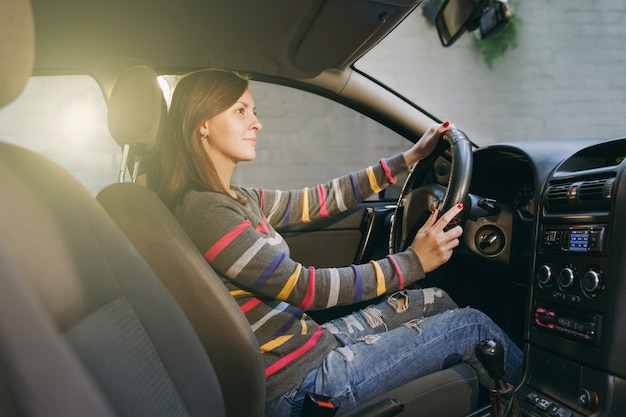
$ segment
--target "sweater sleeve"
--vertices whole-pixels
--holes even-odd
[[[286,302],[302,310],[322,309],[338,305],[344,305],[371,299],[383,294],[403,289],[407,285],[423,277],[424,273],[420,261],[412,249],[361,265],[352,265],[341,268],[322,268],[306,267],[290,258],[286,244],[282,238],[267,222],[261,213],[257,216],[247,207],[216,193],[205,192],[189,195],[177,216],[192,240],[215,270],[240,288],[258,295],[250,302],[259,302],[259,295]]]
[[[262,211],[273,227],[280,228],[295,224],[306,223],[333,216],[345,211],[389,186],[408,174],[409,168],[402,154],[398,154],[388,159],[381,159],[379,163],[368,168],[333,180],[325,184],[319,184],[314,187],[291,191],[259,190],[260,194],[259,198]]]

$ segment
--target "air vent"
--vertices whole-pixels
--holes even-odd
[[[581,201],[606,201],[611,199],[612,187],[615,178],[607,178],[609,179],[604,179],[588,181],[583,181],[580,185],[578,192],[578,196]]]
[[[545,204],[547,212],[580,211],[587,210],[608,209],[610,205],[615,177],[598,179],[550,185],[546,191],[545,198]]]
[[[570,182],[566,184],[552,185],[547,188],[545,201],[547,209],[554,209],[559,206],[566,207],[568,202],[568,197],[569,191],[572,185]]]

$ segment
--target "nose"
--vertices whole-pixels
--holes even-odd
[[[263,127],[262,124],[256,115],[254,113],[252,123],[251,122],[251,127],[252,129],[256,129],[258,131],[262,130]]]

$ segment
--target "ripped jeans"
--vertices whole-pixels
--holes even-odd
[[[266,416],[299,416],[306,393],[311,392],[331,397],[340,402],[339,415],[377,396],[420,377],[464,361],[475,369],[480,383],[488,387],[494,385],[474,355],[475,345],[483,339],[491,338],[499,340],[505,348],[505,379],[515,386],[521,381],[523,356],[521,351],[491,319],[478,310],[458,307],[444,291],[436,288],[418,290],[407,290],[393,294],[385,301],[349,315],[324,324],[325,329],[335,335],[338,345],[320,366],[309,373],[300,386],[286,393],[280,398],[266,404]]]

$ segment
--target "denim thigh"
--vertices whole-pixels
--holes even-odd
[[[480,382],[487,387],[491,386],[491,380],[475,358],[475,346],[482,340],[489,338],[500,340],[505,349],[505,368],[507,380],[514,384],[520,383],[522,373],[522,354],[520,350],[499,327],[480,311],[469,308],[463,308],[445,311],[436,315],[417,320],[412,320],[400,326],[381,333],[365,335],[358,341],[338,347],[330,353],[318,371],[315,380],[315,392],[335,398],[340,402],[343,412],[350,409],[390,390],[420,377],[446,368],[464,360],[475,369]]]
[[[331,397],[339,401],[341,414],[373,398],[410,381],[463,361],[474,367],[481,383],[489,386],[491,381],[474,356],[475,345],[483,339],[493,338],[501,341],[505,349],[505,367],[507,380],[514,384],[521,380],[522,354],[520,350],[494,322],[481,312],[470,308],[459,308],[443,290],[433,289],[403,291],[393,294],[385,301],[345,317],[328,322],[323,326],[337,337],[339,346],[330,353],[320,367],[312,371],[300,385],[277,400],[267,404],[266,411],[275,416],[299,416],[304,396],[308,392],[313,392]]]
[[[384,301],[349,315],[330,321],[322,326],[335,336],[339,342],[345,345],[353,343],[366,336],[388,331],[411,322],[417,323],[423,318],[435,315],[448,310],[456,309],[457,305],[445,291],[437,288],[428,288],[416,290],[405,290],[397,292],[391,295]]]

